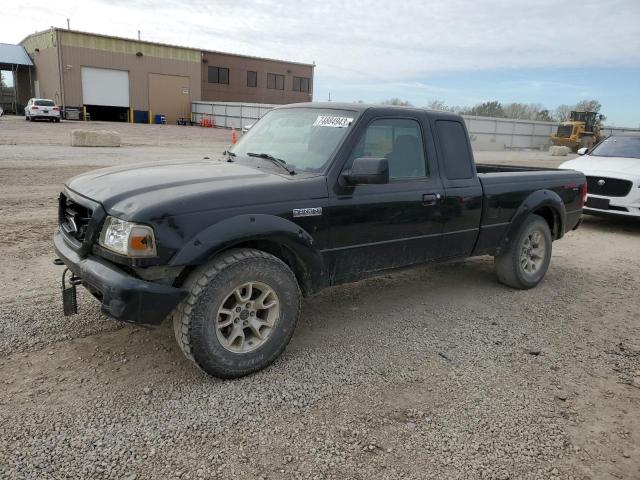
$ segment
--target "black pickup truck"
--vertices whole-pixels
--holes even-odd
[[[62,278],[71,284],[62,292],[66,314],[76,313],[75,285],[82,284],[101,302],[103,312],[118,320],[155,326],[170,317],[181,349],[206,373],[225,378],[242,376],[268,366],[287,346],[299,317],[302,297],[333,285],[355,281],[383,271],[480,255],[494,255],[498,280],[513,288],[526,289],[539,284],[548,269],[553,242],[579,225],[586,194],[585,175],[574,171],[475,164],[465,124],[460,116],[414,108],[309,102],[276,108],[264,116],[231,149],[216,159],[131,165],[98,170],[72,178],[59,197],[59,227],[53,238],[58,264],[67,266]]]

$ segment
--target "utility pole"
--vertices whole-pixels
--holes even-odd
[[[67,23],[67,29],[70,30],[70,19],[68,18],[66,19]]]
[[[138,35],[138,39],[140,42],[141,38],[141,31],[139,30],[137,31]]]

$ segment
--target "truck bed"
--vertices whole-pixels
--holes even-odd
[[[583,178],[581,173],[571,170],[563,170],[551,168],[510,165],[477,164],[476,169],[485,194],[505,193],[504,184],[517,185],[512,193],[517,191],[523,194],[532,192],[541,189],[553,190],[562,197],[568,209],[572,209],[572,202],[576,203],[575,209],[578,209],[577,203],[579,199],[572,195],[564,197],[568,186],[577,187],[581,185]],[[527,184],[521,186],[518,184]]]
[[[536,167],[517,165],[489,164],[481,164],[476,164],[476,170],[478,174],[487,174],[498,173],[515,172],[538,171],[555,171],[559,170],[554,168]]]
[[[581,214],[580,189],[585,177],[577,171],[535,167],[504,165],[476,164],[478,175],[484,194],[480,233],[475,253],[493,253],[493,249],[506,236],[514,216],[519,208],[527,208],[527,199],[533,194],[559,198],[566,209],[561,231],[555,233],[555,237],[559,238],[576,224]]]

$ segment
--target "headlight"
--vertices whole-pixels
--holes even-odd
[[[99,244],[105,248],[130,257],[150,257],[156,255],[156,250],[154,234],[151,227],[137,224],[121,220],[115,217],[109,216],[106,220],[100,236]]]

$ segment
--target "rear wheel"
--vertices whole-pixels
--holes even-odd
[[[550,229],[545,219],[533,213],[524,221],[516,237],[506,252],[495,257],[495,268],[499,281],[513,288],[522,289],[534,288],[544,277],[549,267],[552,251],[552,238]]]
[[[253,249],[235,249],[224,253],[193,273],[186,283],[190,293],[173,314],[174,330],[178,343],[185,355],[208,374],[223,378],[234,378],[243,376],[264,368],[273,362],[282,352],[290,340],[298,319],[301,302],[301,293],[294,274],[286,264],[272,255]]]

